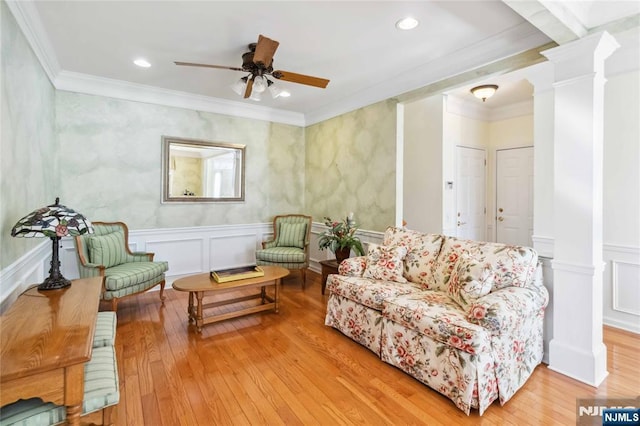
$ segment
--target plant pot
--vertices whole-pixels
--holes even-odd
[[[335,253],[336,259],[339,265],[343,260],[344,260],[350,257],[351,248],[350,247],[346,247],[344,248],[339,248],[335,250]]]

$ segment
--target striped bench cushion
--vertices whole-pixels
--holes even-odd
[[[101,312],[97,313],[96,328],[93,341],[93,348],[108,346],[115,346],[115,341],[117,318],[115,312],[108,311],[106,312]]]
[[[119,384],[114,346],[106,346],[93,349],[92,359],[85,364],[85,385],[82,411],[81,415],[85,415],[119,403]],[[21,426],[48,426],[63,422],[66,418],[66,410],[64,406],[59,406],[52,403],[44,403],[38,398],[33,398],[26,400],[21,400],[0,408],[0,426],[8,426],[12,425]]]

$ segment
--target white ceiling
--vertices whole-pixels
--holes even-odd
[[[75,88],[73,81],[105,87],[119,83],[140,91],[149,88],[203,96],[236,108],[268,109],[296,113],[316,121],[418,88],[446,77],[548,43],[550,38],[520,15],[522,11],[502,1],[351,1],[56,1],[10,2],[11,11],[22,16],[38,46],[43,50],[39,55],[56,86]],[[326,90],[282,81],[277,84],[291,92],[291,97],[272,99],[264,94],[261,103],[242,99],[228,87],[244,74],[236,71],[175,66],[172,61],[198,62],[239,67],[248,43],[255,42],[259,33],[281,42],[274,58],[274,68],[331,79]],[[638,13],[638,2],[588,2],[567,3],[567,7],[587,28]],[[414,16],[421,23],[413,31],[399,31],[394,23],[405,16]],[[503,102],[518,102],[529,89],[521,87],[510,96],[506,87],[501,87]],[[144,70],[131,62],[140,57],[147,59],[153,66]]]

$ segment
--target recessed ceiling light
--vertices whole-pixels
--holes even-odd
[[[291,96],[290,92],[286,91],[287,90],[283,90],[279,93],[279,97],[289,97]]]
[[[400,20],[396,22],[396,26],[398,29],[405,30],[409,30],[414,28],[418,26],[419,22],[414,18],[410,17],[406,17],[406,18]]]
[[[146,60],[142,58],[140,58],[133,61],[135,65],[136,65],[140,67],[147,68],[151,66],[151,64]]]

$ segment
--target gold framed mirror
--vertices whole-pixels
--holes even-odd
[[[217,202],[244,201],[245,187],[245,145],[223,143],[174,137],[162,136],[162,202]]]

